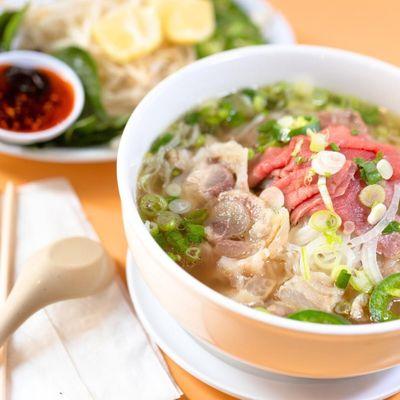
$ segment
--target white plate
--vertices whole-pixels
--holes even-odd
[[[128,288],[138,316],[147,332],[162,350],[177,364],[196,378],[221,391],[242,399],[255,400],[285,400],[289,399],[304,400],[372,400],[383,399],[400,391],[400,367],[365,376],[352,378],[331,380],[318,380],[298,378],[293,378],[258,370],[252,373],[227,363],[209,352],[175,322],[172,318],[161,306],[142,279],[139,271],[129,254],[126,267],[127,273]],[[340,348],[337,356],[347,356],[340,354]]]
[[[27,159],[51,162],[66,163],[93,163],[100,162],[115,161],[117,156],[117,146],[113,146],[109,145],[84,148],[49,148],[39,149],[7,144],[0,142],[0,153],[6,154]],[[288,22],[282,14],[273,10],[265,0],[235,0],[252,18],[256,22],[263,28],[263,35],[268,39],[271,44],[295,44],[296,40],[293,32]],[[24,0],[5,0],[2,5],[16,7],[27,2]],[[1,12],[2,6],[0,7]]]

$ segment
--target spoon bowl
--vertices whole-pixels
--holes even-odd
[[[7,300],[0,308],[0,348],[7,339],[23,322],[40,309],[48,305],[59,301],[89,296],[105,288],[113,278],[114,272],[113,263],[101,244],[85,237],[70,237],[56,242],[38,251],[27,260]]]

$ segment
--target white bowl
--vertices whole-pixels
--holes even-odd
[[[226,356],[266,370],[296,376],[320,378],[334,378],[361,375],[391,367],[400,363],[400,321],[373,324],[341,326],[305,323],[258,312],[235,302],[210,289],[194,278],[173,262],[156,243],[143,225],[136,207],[136,183],[141,162],[151,143],[161,132],[184,113],[204,101],[246,87],[267,85],[281,80],[292,81],[306,80],[313,84],[339,93],[350,94],[396,111],[400,110],[400,69],[375,59],[336,49],[308,46],[276,46],[255,47],[235,50],[201,60],[170,76],[149,93],[133,113],[126,127],[120,144],[117,163],[119,191],[122,203],[123,219],[129,247],[146,282],[156,297],[175,320],[193,335]]]
[[[74,101],[72,109],[68,116],[55,125],[47,129],[34,132],[23,132],[0,129],[0,140],[9,143],[24,145],[47,141],[55,138],[63,133],[79,116],[83,108],[85,99],[83,87],[81,82],[77,75],[68,65],[54,57],[40,52],[16,50],[14,51],[0,53],[0,65],[9,65],[27,68],[44,68],[53,72],[71,85],[74,95]]]

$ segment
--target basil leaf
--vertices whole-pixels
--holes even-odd
[[[400,233],[400,222],[396,221],[393,221],[389,223],[382,232],[383,235],[394,233]]]
[[[2,38],[6,27],[11,17],[16,13],[12,11],[5,11],[1,14],[0,15],[0,38]],[[2,48],[1,42],[0,44],[0,48]]]
[[[11,50],[12,44],[17,34],[20,27],[25,14],[28,7],[27,5],[18,11],[12,12],[4,12],[0,18],[0,29],[1,37],[0,46],[3,51],[7,51]]]
[[[86,117],[82,117],[75,122],[63,135],[56,139],[55,144],[65,147],[83,147],[107,144],[114,138],[122,134],[122,132],[126,124],[128,118],[126,116],[103,119],[99,119],[96,115],[92,114]]]
[[[56,51],[53,55],[68,64],[77,74],[81,80],[84,87],[87,102],[92,112],[100,119],[106,119],[107,117],[101,98],[101,86],[96,63],[89,53],[79,47],[71,46]],[[85,107],[87,110],[87,105]]]

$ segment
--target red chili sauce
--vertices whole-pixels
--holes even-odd
[[[15,66],[5,65],[7,66],[0,66],[0,128],[18,132],[35,132],[47,129],[56,125],[66,118],[71,113],[74,103],[74,94],[72,86],[55,73],[45,69],[32,69]]]

